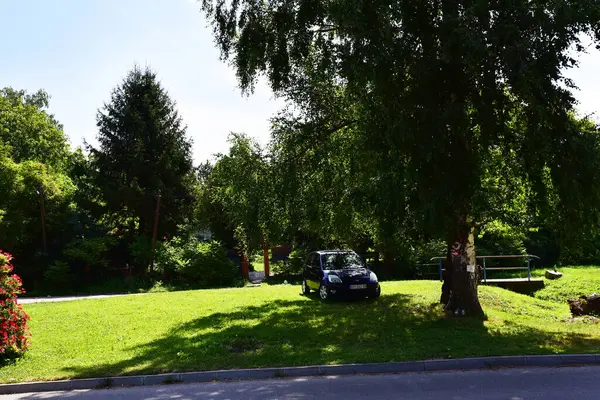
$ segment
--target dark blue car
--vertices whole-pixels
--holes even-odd
[[[308,295],[312,290],[317,291],[321,300],[328,300],[333,296],[354,295],[376,298],[380,296],[380,287],[376,274],[369,270],[359,255],[352,251],[332,250],[324,250],[311,253],[306,258],[303,269],[302,293]]]

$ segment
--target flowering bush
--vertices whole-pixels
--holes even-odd
[[[29,336],[27,324],[29,317],[23,310],[21,305],[17,304],[17,295],[23,293],[22,282],[18,275],[12,274],[13,268],[11,264],[12,256],[0,250],[0,359],[17,356],[24,352],[27,349]]]

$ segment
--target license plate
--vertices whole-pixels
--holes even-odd
[[[367,285],[365,284],[358,284],[356,285],[349,285],[350,289],[354,290],[359,289],[366,289],[367,287]]]

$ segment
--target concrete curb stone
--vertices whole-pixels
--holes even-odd
[[[205,371],[203,372],[189,372],[180,374],[180,380],[185,383],[204,383],[214,381],[214,373],[211,371]]]
[[[340,365],[323,365],[319,366],[319,375],[351,375],[356,374],[356,365],[350,364],[344,364]]]
[[[485,359],[486,367],[516,367],[527,366],[527,360],[526,356],[500,356],[498,357],[492,357]]]
[[[91,388],[101,388],[106,386],[110,382],[110,378],[91,378],[87,379],[76,379],[69,381],[64,382],[70,382],[69,390],[83,390]]]
[[[147,386],[164,384],[176,382],[181,382],[180,374],[176,373],[172,374],[147,375],[143,377],[143,386]]]
[[[297,377],[314,376],[319,374],[319,366],[302,366],[300,367],[291,367],[283,368],[282,373],[284,377]]]
[[[562,365],[562,358],[554,356],[527,356],[527,366],[553,366]]]
[[[595,364],[596,360],[600,361],[599,357],[592,354],[581,354],[577,355],[565,355],[561,356],[561,360],[563,365],[568,365],[589,364]]]
[[[554,367],[580,365],[600,365],[600,354],[569,354],[561,355],[506,356],[473,358],[429,360],[410,362],[391,362],[387,363],[327,365],[271,368],[207,371],[150,375],[128,376],[82,379],[41,382],[32,382],[9,384],[0,384],[0,395],[6,394],[73,390],[96,389],[117,386],[148,386],[179,382],[190,383],[203,383],[221,380],[255,380],[288,377],[302,377],[332,375],[372,374],[443,371],[458,370],[474,370],[495,367],[521,367],[525,366],[542,367]]]

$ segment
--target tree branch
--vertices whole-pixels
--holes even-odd
[[[325,33],[334,31],[340,28],[337,26],[325,26],[327,27],[323,27],[316,29],[310,31],[313,33]]]

